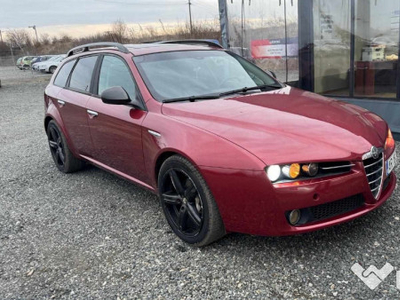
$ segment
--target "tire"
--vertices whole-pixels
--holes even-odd
[[[223,237],[226,233],[225,228],[216,203],[204,179],[195,167],[186,159],[177,155],[169,157],[162,165],[158,177],[159,196],[162,208],[166,219],[171,228],[178,237],[187,243],[197,246],[205,246]]]
[[[54,162],[57,167],[61,172],[66,173],[71,173],[80,170],[84,167],[85,163],[74,156],[70,150],[67,143],[65,138],[62,132],[59,128],[55,121],[51,120],[48,125],[47,129],[47,133],[50,150]]]
[[[53,74],[57,68],[56,66],[51,66],[49,69],[49,73]]]

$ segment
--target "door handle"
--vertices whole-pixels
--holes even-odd
[[[57,101],[60,106],[63,106],[67,103],[65,101],[61,100],[57,100]]]
[[[92,116],[94,117],[98,116],[98,113],[94,111],[90,110],[87,110],[87,113]]]

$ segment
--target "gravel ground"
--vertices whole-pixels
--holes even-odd
[[[369,298],[400,298],[400,289],[396,289],[395,271],[373,292],[353,274],[350,268],[356,261],[365,267],[373,264],[380,268],[387,262],[400,269],[400,221],[399,188],[384,206],[366,216],[349,223],[309,234],[287,237],[257,237],[239,234],[232,234],[206,248],[193,248],[179,241],[168,227],[162,215],[156,196],[130,183],[94,167],[89,167],[78,173],[66,175],[59,172],[52,162],[43,127],[43,91],[49,79],[49,75],[38,75],[3,66],[0,71],[3,86],[0,91],[0,299],[61,299],[188,298]]]

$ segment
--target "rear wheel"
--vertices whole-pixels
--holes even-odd
[[[203,246],[213,242],[225,235],[225,229],[215,201],[205,181],[195,167],[187,160],[180,156],[174,155],[167,159],[161,167],[158,178],[158,182],[161,205],[166,218],[173,231],[185,242],[198,246]]]
[[[56,165],[59,170],[65,173],[69,173],[77,171],[83,168],[84,162],[78,159],[73,155],[68,146],[65,138],[61,131],[55,122],[53,120],[49,122],[47,129],[47,133],[50,150],[54,161]]]

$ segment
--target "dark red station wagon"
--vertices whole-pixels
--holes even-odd
[[[345,222],[363,215],[383,204],[395,189],[396,177],[393,170],[396,161],[394,140],[386,122],[376,115],[359,107],[287,86],[246,60],[210,42],[192,40],[135,45],[108,43],[87,44],[70,50],[67,57],[54,75],[45,91],[45,127],[52,156],[59,170],[66,173],[76,171],[91,163],[159,194],[162,208],[170,227],[185,242],[201,246],[213,242],[228,232],[237,232],[260,235],[287,235],[308,232]]]

